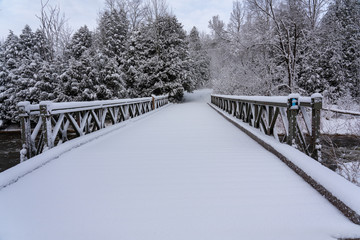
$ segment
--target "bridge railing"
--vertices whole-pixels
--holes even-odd
[[[21,161],[28,159],[73,138],[81,136],[121,122],[148,112],[164,105],[168,103],[168,96],[154,96],[142,98],[83,102],[75,102],[55,103],[47,101],[40,102],[40,104],[32,105],[28,102],[22,102],[18,103],[18,107],[21,126],[22,149],[20,152]]]
[[[284,142],[297,148],[318,161],[321,161],[320,126],[320,113],[322,106],[322,96],[319,94],[314,94],[310,97],[302,97],[297,94],[293,94],[283,97],[236,96],[222,95],[211,95],[211,103],[253,127],[257,128],[267,135],[273,135],[279,142]]]

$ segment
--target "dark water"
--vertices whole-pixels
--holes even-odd
[[[360,136],[336,135],[322,135],[321,139],[323,159],[331,162],[340,161],[345,162],[360,161]]]
[[[323,158],[332,161],[339,158],[339,157],[346,161],[360,161],[360,137],[356,136],[332,135],[323,135],[321,143],[323,146],[322,150],[323,154]],[[9,168],[19,163],[20,159],[19,154],[21,147],[21,132],[0,132],[0,172],[4,171]]]
[[[19,163],[20,159],[19,154],[19,152],[21,148],[21,136],[20,132],[0,132],[0,172],[4,171],[9,168]]]

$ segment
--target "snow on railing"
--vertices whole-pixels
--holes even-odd
[[[278,96],[274,97],[258,96],[245,96],[211,95],[211,103],[237,118],[242,120],[252,126],[259,129],[265,134],[274,136],[278,141],[283,142],[295,147],[317,160],[321,162],[321,148],[319,136],[320,134],[320,113],[322,106],[322,96],[319,94],[314,94],[310,97],[302,97],[297,94],[291,94],[288,96]],[[310,137],[310,141],[306,139],[306,134]]]
[[[330,108],[324,108],[321,110],[333,112],[337,114],[343,114],[347,115],[360,116],[360,112],[352,111],[338,109]]]
[[[113,125],[156,109],[168,103],[168,95],[163,96],[155,96],[143,98],[82,102],[73,102],[55,103],[47,101],[40,102],[40,104],[32,105],[28,101],[18,103],[18,107],[21,126],[22,148],[20,152],[21,161],[28,159],[75,137],[78,137],[102,129],[109,125]]]

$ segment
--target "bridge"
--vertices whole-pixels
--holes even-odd
[[[126,240],[145,239],[167,240],[186,239],[317,239],[360,239],[360,190],[309,156],[316,151],[312,146],[308,155],[294,148],[295,143],[303,141],[289,131],[285,131],[285,144],[273,137],[273,130],[269,131],[275,113],[281,115],[281,105],[272,109],[241,104],[241,99],[228,98],[214,95],[210,100],[210,91],[201,91],[194,94],[187,94],[183,104],[169,104],[163,99],[144,99],[144,103],[115,103],[110,107],[90,107],[80,116],[60,116],[65,113],[53,106],[52,113],[59,111],[55,120],[45,119],[51,111],[46,110],[42,118],[43,124],[52,120],[54,129],[42,129],[57,135],[49,134],[42,139],[34,133],[41,131],[39,126],[32,130],[32,138],[41,144],[32,144],[33,149],[24,148],[22,154],[24,162],[0,174],[0,240],[85,239],[122,239]],[[81,137],[62,143],[63,139],[71,138],[63,131],[69,126]],[[114,125],[104,128],[105,122],[104,111],[110,111]],[[35,108],[28,106],[27,111],[40,112]],[[116,112],[123,117],[117,124]],[[247,120],[254,128],[238,119]],[[25,161],[30,152],[35,155]],[[265,125],[265,118],[271,120]],[[37,155],[40,148],[44,152]],[[90,134],[85,133],[98,129]]]

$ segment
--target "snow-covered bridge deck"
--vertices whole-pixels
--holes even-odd
[[[20,179],[0,191],[0,240],[33,240],[104,239],[141,240],[145,239],[162,240],[188,240],[273,239],[333,239],[345,237],[360,237],[360,226],[353,224],[282,162],[228,122],[206,104],[210,96],[204,91],[202,94],[188,95],[186,103],[172,105],[139,120],[131,122],[124,127],[70,151]]]

